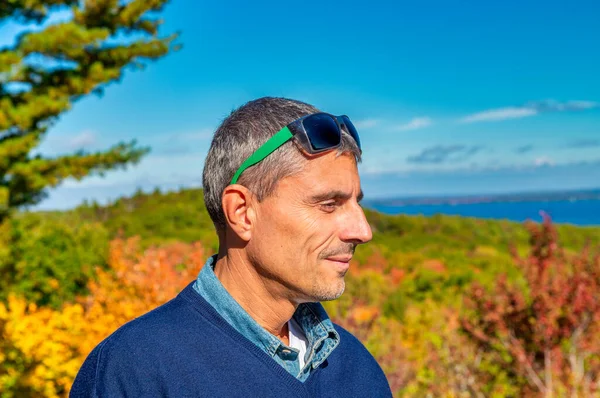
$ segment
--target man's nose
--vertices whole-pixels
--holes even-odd
[[[357,244],[368,243],[372,238],[372,231],[370,225],[367,220],[364,211],[361,206],[356,203],[352,208],[350,216],[347,220],[347,224],[344,229],[344,236],[342,236],[342,240]]]

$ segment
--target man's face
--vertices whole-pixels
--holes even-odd
[[[274,192],[258,205],[255,227],[247,249],[251,261],[264,278],[273,282],[280,291],[274,293],[284,295],[296,303],[331,300],[341,296],[345,287],[344,276],[349,267],[349,262],[357,244],[368,242],[372,237],[371,229],[358,202],[363,198],[356,163],[352,156],[337,156],[333,151],[324,155],[310,159],[300,173],[280,180]]]

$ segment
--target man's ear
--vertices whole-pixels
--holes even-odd
[[[256,212],[253,206],[255,205],[255,196],[245,187],[238,184],[234,184],[226,187],[222,195],[222,208],[227,222],[229,226],[239,238],[245,241],[249,241],[252,235],[252,229],[255,219]]]

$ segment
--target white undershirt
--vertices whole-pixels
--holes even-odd
[[[288,320],[289,338],[289,343],[291,348],[296,348],[299,352],[298,357],[300,364],[300,369],[303,369],[305,364],[305,357],[307,349],[308,342],[303,331],[301,327],[293,317],[289,322]]]

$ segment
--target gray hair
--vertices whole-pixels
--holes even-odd
[[[216,130],[205,162],[203,173],[203,185],[205,205],[218,233],[226,229],[226,221],[222,207],[222,195],[240,165],[255,151],[282,128],[291,122],[303,116],[320,111],[313,106],[299,101],[283,98],[264,97],[245,104],[232,112]],[[237,182],[246,187],[255,194],[259,201],[269,196],[274,190],[278,181],[283,178],[299,172],[307,160],[290,140],[284,144],[260,162],[244,171]],[[337,154],[352,154],[357,162],[361,162],[361,152],[353,139],[345,131],[342,135],[342,145],[337,149]]]

